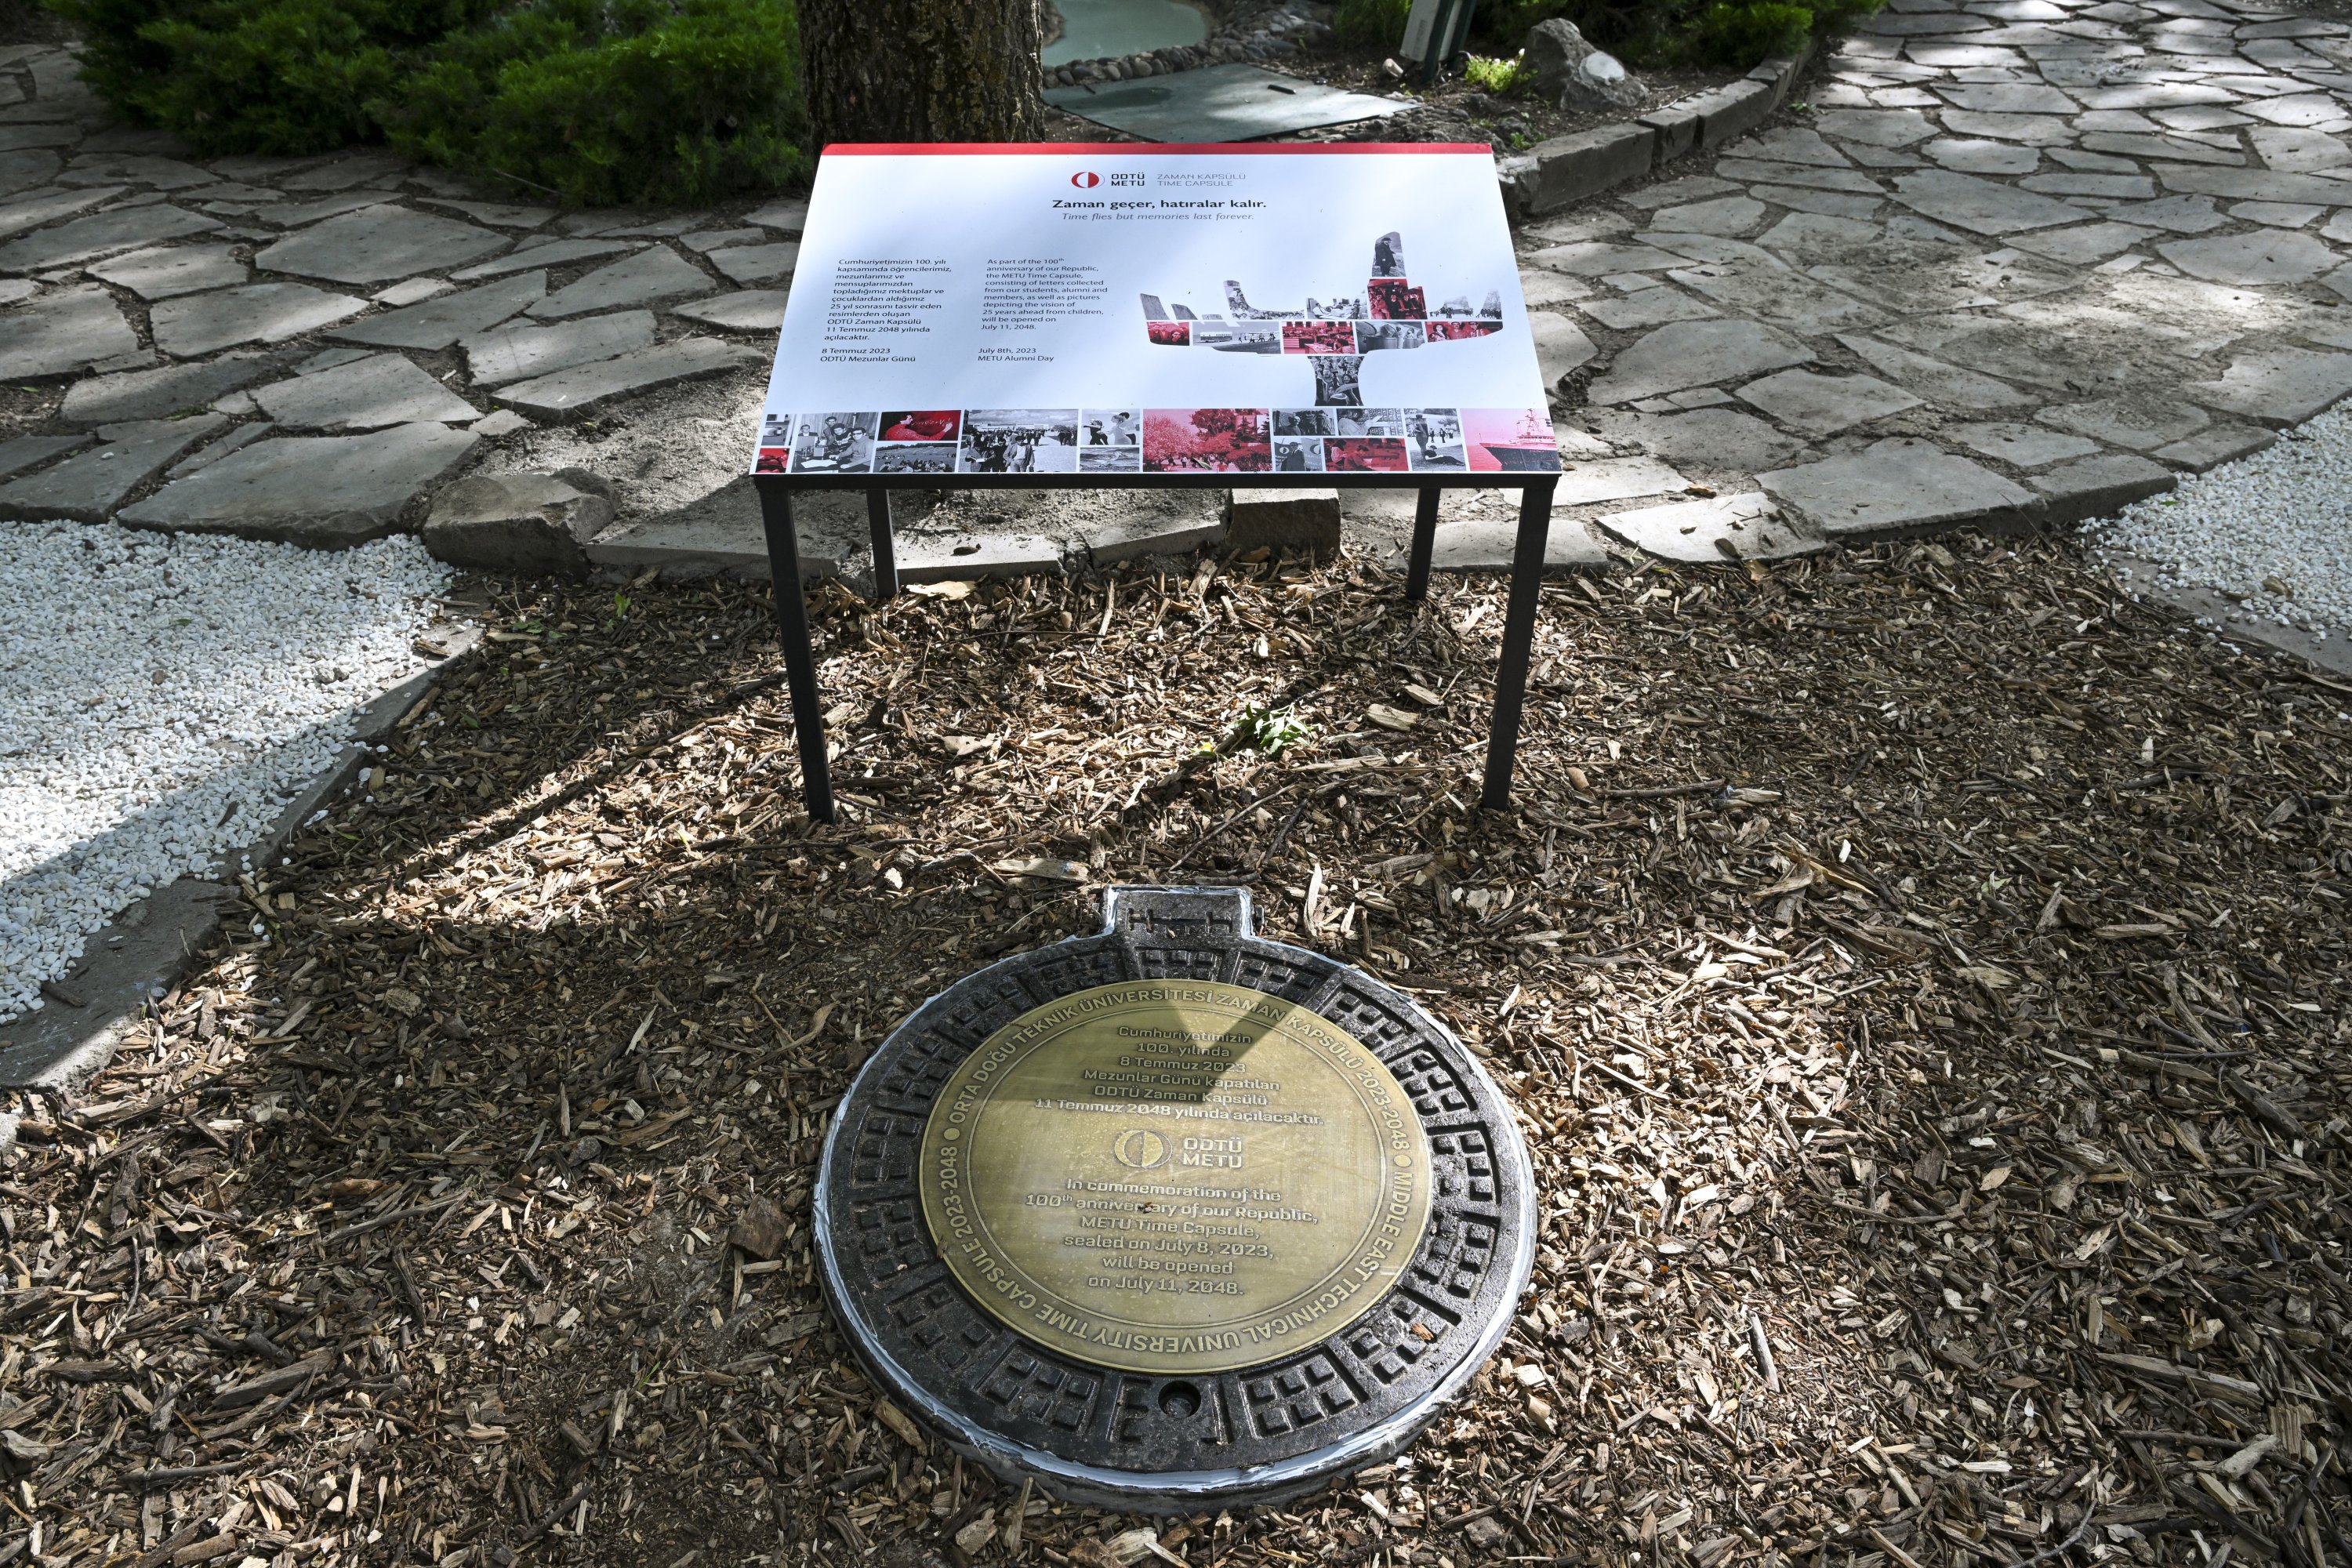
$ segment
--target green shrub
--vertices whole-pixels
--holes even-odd
[[[1351,47],[1388,51],[1397,48],[1402,41],[1412,0],[1339,0],[1331,24],[1339,41]]]
[[[373,107],[400,151],[464,172],[511,180],[580,205],[705,203],[736,192],[773,187],[804,172],[807,126],[800,91],[797,39],[791,8],[768,0],[543,0],[443,43],[429,65]]]
[[[1472,85],[1490,94],[1500,96],[1508,95],[1531,83],[1534,74],[1517,54],[1504,59],[1472,54],[1466,58],[1464,78]]]
[[[1767,56],[1793,48],[1811,33],[1833,31],[1876,9],[1881,0],[1490,0],[1479,9],[1473,36],[1496,49],[1518,49],[1536,23],[1557,16],[1571,22],[1592,43],[1619,56],[1634,67],[1708,66],[1750,67]]]
[[[702,203],[736,191],[771,189],[805,171],[807,130],[792,0],[48,0],[85,37],[85,79],[126,117],[176,132],[201,156],[235,153],[301,154],[387,138],[404,153],[584,205]]]

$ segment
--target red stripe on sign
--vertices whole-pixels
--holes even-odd
[[[824,148],[824,156],[1083,155],[1106,159],[1138,155],[1197,154],[1278,155],[1366,154],[1492,154],[1488,143],[1314,143],[1294,144],[1242,143],[1162,144],[1085,142],[1079,143],[834,143]]]

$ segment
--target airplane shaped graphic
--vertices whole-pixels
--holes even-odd
[[[1428,344],[1483,336],[1501,329],[1502,310],[1499,290],[1490,290],[1475,311],[1465,293],[1444,300],[1432,312],[1423,289],[1411,284],[1406,272],[1401,234],[1392,230],[1374,242],[1372,271],[1362,296],[1320,301],[1310,295],[1300,308],[1266,309],[1252,306],[1237,279],[1223,284],[1227,314],[1199,315],[1181,302],[1170,307],[1156,294],[1140,295],[1149,341],[1156,346],[1205,348],[1226,353],[1279,353],[1314,356],[1318,405],[1360,406],[1359,378],[1362,358],[1371,353],[1422,349]]]

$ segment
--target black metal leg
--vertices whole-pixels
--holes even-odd
[[[868,489],[867,496],[874,572],[874,602],[878,605],[889,602],[898,593],[898,584],[889,490],[877,486]]]
[[[1419,489],[1409,561],[1404,599],[1406,605],[1416,605],[1425,601],[1430,580],[1435,528],[1442,492],[1435,486]]]
[[[1547,547],[1550,507],[1556,481],[1546,480],[1524,489],[1516,542],[1482,796],[1485,808],[1500,811],[1507,806]]]
[[[803,777],[803,801],[813,821],[830,824],[835,820],[824,718],[821,708],[806,605],[803,594],[800,555],[789,490],[781,484],[758,484],[772,581],[776,612],[787,666],[788,684]]]

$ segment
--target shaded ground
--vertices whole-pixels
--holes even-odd
[[[917,1000],[987,955],[1092,927],[1093,890],[1023,876],[1033,857],[1080,862],[1089,879],[1248,879],[1273,935],[1341,952],[1415,993],[1486,1054],[1519,1101],[1546,1194],[1537,1286],[1500,1360],[1404,1458],[1286,1510],[1144,1524],[1029,1501],[1020,1555],[1072,1563],[1894,1563],[2342,1561],[2347,1542],[2345,914],[2347,694],[2231,652],[2121,598],[2062,544],[1965,540],[1775,567],[1649,568],[1547,588],[1517,816],[1472,812],[1500,585],[1452,584],[1413,618],[1380,573],[1241,563],[911,596],[878,614],[825,589],[824,667],[853,822],[812,833],[793,807],[790,734],[764,595],[721,586],[504,601],[489,666],[453,679],[412,721],[373,793],[314,827],[248,896],[263,941],[216,952],[78,1105],[37,1104],[1,1176],[0,1562],[507,1564],[1003,1561],[1016,1500],[873,1402],[811,1284],[805,1193],[825,1117],[862,1055]],[[1291,702],[1313,737],[1276,760],[1233,742],[1244,705]],[[726,1245],[782,1215],[772,1268]]]

